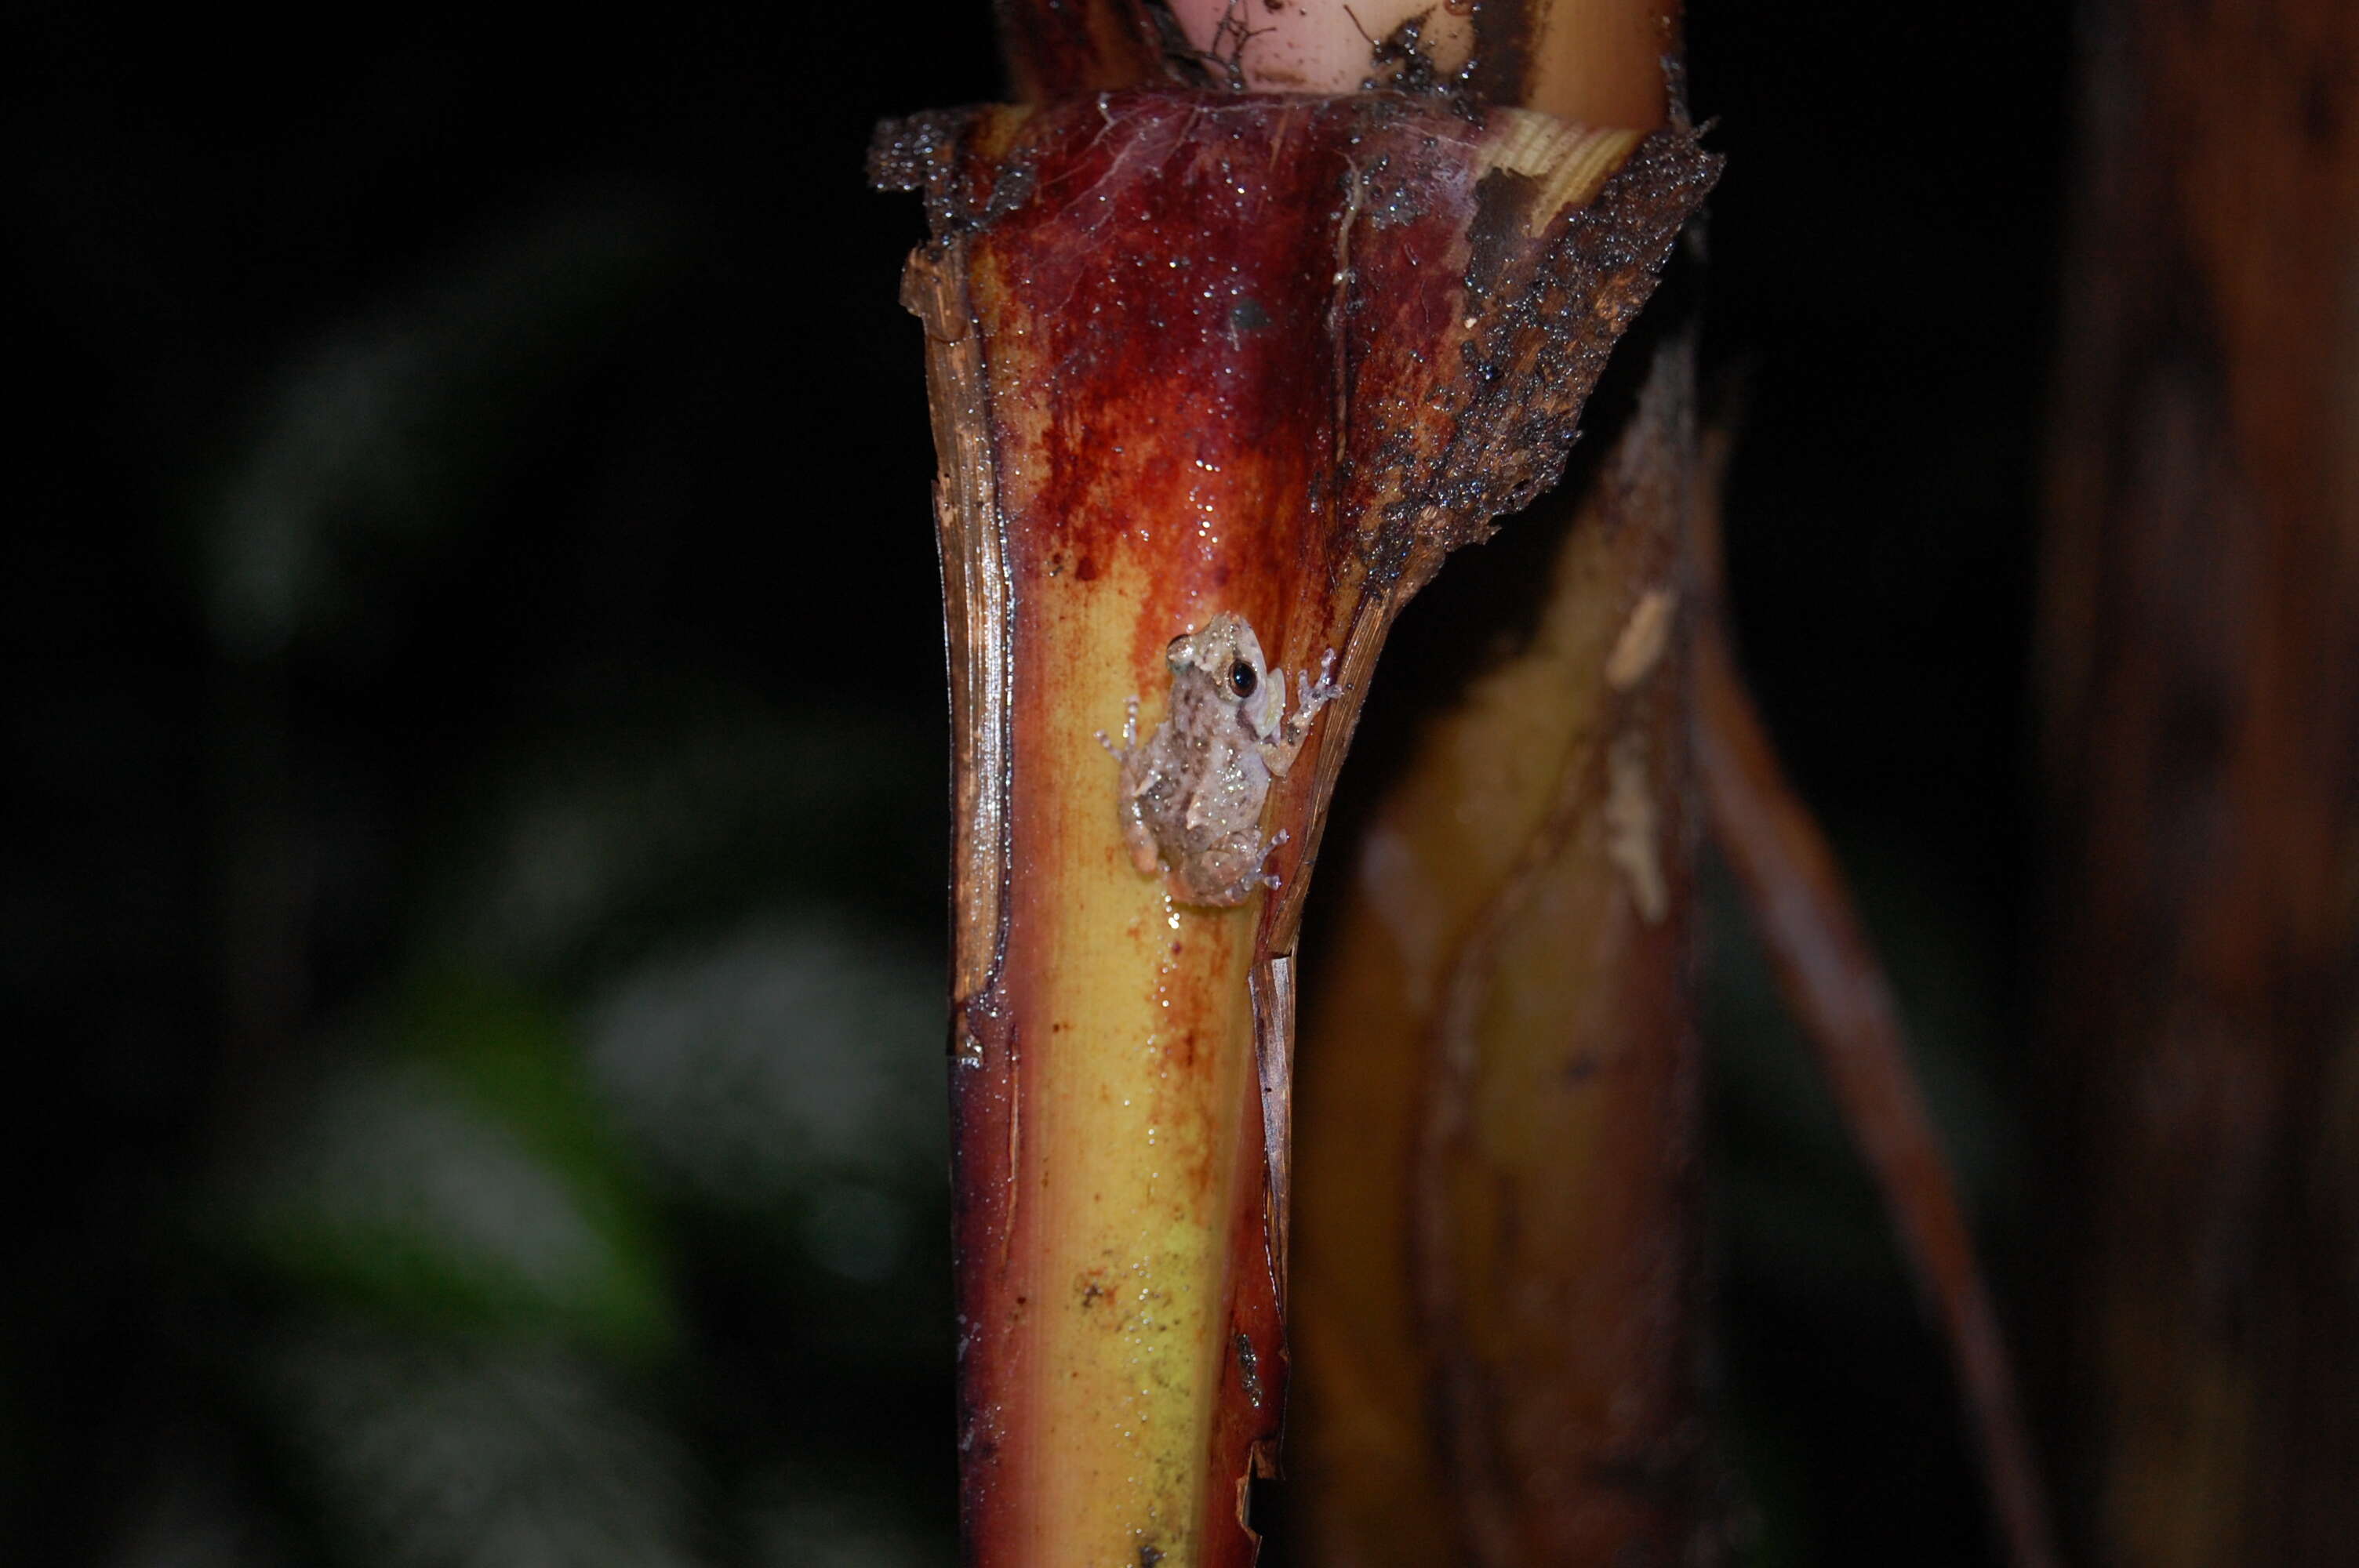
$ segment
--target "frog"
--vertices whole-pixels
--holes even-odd
[[[1299,673],[1298,700],[1288,713],[1288,672],[1268,668],[1258,637],[1245,617],[1223,611],[1169,643],[1165,653],[1171,677],[1167,716],[1142,744],[1138,735],[1139,697],[1129,698],[1122,745],[1097,735],[1118,764],[1117,806],[1125,845],[1137,871],[1147,876],[1161,871],[1177,903],[1216,907],[1236,906],[1279,880],[1265,869],[1269,856],[1288,838],[1284,830],[1264,840],[1261,821],[1272,783],[1286,776],[1302,751],[1318,714],[1342,692],[1332,678],[1335,652],[1326,652],[1317,678]]]

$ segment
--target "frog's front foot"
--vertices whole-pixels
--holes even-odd
[[[1281,886],[1281,880],[1276,873],[1266,870],[1267,860],[1291,837],[1288,829],[1280,828],[1263,848],[1260,866],[1254,879],[1266,888],[1274,891]]]
[[[1104,730],[1095,731],[1095,739],[1118,761],[1126,762],[1137,748],[1137,732],[1140,698],[1135,694],[1127,699],[1122,746],[1117,747]]]
[[[1302,691],[1300,710],[1308,715],[1341,696],[1343,688],[1332,676],[1337,657],[1336,651],[1331,648],[1324,653],[1315,682],[1306,672],[1300,676]]]

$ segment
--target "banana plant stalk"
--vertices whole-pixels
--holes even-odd
[[[1151,49],[1121,5],[1050,10],[1016,51],[1017,75],[1049,102],[912,118],[880,132],[871,170],[880,184],[923,192],[933,238],[908,264],[904,297],[923,323],[940,473],[937,488],[955,742],[953,1059],[962,1530],[973,1564],[1250,1563],[1249,1478],[1271,1472],[1283,1388],[1295,939],[1332,787],[1388,627],[1444,557],[1555,481],[1592,384],[1718,167],[1683,124],[1653,132],[1588,126],[1443,90],[1279,95],[1248,92],[1235,50]],[[1041,78],[1109,90],[1059,99]]]

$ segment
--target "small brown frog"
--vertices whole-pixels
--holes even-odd
[[[1316,682],[1303,673],[1298,707],[1286,716],[1287,672],[1267,669],[1257,637],[1245,619],[1224,611],[1168,644],[1167,657],[1172,675],[1168,716],[1142,746],[1138,738],[1138,698],[1130,698],[1122,747],[1098,735],[1120,764],[1118,806],[1126,846],[1142,874],[1166,869],[1174,898],[1186,904],[1238,905],[1261,888],[1278,883],[1262,866],[1287,834],[1263,841],[1261,821],[1271,781],[1286,774],[1299,752],[1317,712],[1340,693],[1331,677],[1335,654],[1327,652]]]

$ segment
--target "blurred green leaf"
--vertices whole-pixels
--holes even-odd
[[[513,1340],[425,1339],[332,1321],[295,1331],[267,1349],[260,1380],[331,1547],[342,1560],[380,1568],[682,1568],[693,1563],[686,1454],[594,1363],[554,1346]]]
[[[786,1288],[798,1336],[806,1345],[931,1362],[941,1352],[949,1319],[947,1258],[936,1243],[947,1218],[947,1092],[938,965],[899,941],[823,910],[767,913],[625,968],[589,1003],[585,1026],[587,1070],[666,1194],[728,1232],[742,1260],[764,1260]]]
[[[475,517],[502,470],[525,449],[516,431],[554,392],[578,378],[673,255],[672,221],[658,209],[608,198],[528,215],[451,263],[447,275],[354,315],[296,354],[264,395],[255,431],[202,515],[201,582],[208,620],[217,642],[240,657],[267,657],[309,636],[368,634],[372,608]]]
[[[621,1149],[604,1130],[557,1014],[518,993],[448,977],[415,984],[386,1031],[390,1045],[346,1060],[308,1096],[244,1179],[240,1230],[266,1268],[323,1303],[358,1307],[424,1327],[553,1336],[636,1357],[670,1346],[676,1325],[653,1228]]]
[[[643,674],[595,683],[516,739],[453,793],[452,823],[433,839],[436,860],[420,920],[420,946],[431,962],[470,964],[560,987],[600,983],[657,949],[674,951],[695,933],[739,922],[786,896],[927,931],[940,930],[942,762],[898,722],[813,711],[782,713],[745,696]]]

